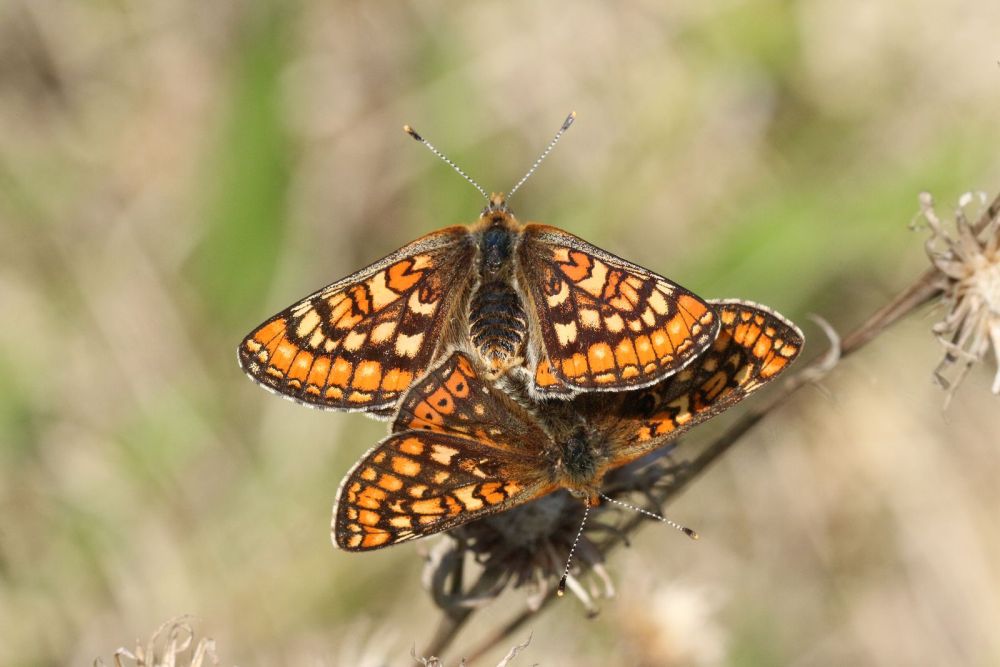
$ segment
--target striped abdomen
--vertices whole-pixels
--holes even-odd
[[[519,297],[515,290],[504,281],[492,281],[481,285],[474,296],[470,308],[470,338],[475,349],[487,365],[499,374],[517,362],[520,358],[527,331],[527,319]]]

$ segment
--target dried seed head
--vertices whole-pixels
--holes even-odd
[[[515,509],[462,526],[452,531],[428,554],[424,572],[424,583],[437,606],[450,613],[488,604],[509,586],[515,588],[527,585],[531,591],[527,601],[529,608],[536,609],[556,587],[564,572],[568,555],[579,532],[586,507],[581,500],[561,491]],[[566,580],[566,589],[582,602],[588,614],[597,614],[596,598],[614,596],[614,587],[603,564],[605,555],[613,545],[627,541],[625,523],[642,522],[642,515],[611,501],[593,508],[576,545],[575,555]],[[664,450],[610,473],[604,480],[604,494],[611,500],[624,500],[658,512],[673,483],[677,468]],[[478,568],[478,575],[467,586],[464,575],[470,559]]]
[[[114,652],[114,664],[118,667],[122,667],[129,661],[136,667],[206,667],[220,664],[216,654],[214,639],[204,638],[195,643],[195,634],[188,621],[190,617],[184,616],[166,622],[158,628],[145,645],[138,641],[134,652],[123,647]],[[105,665],[99,657],[94,663],[95,667]]]
[[[987,209],[985,193],[967,193],[960,198],[953,225],[946,225],[937,215],[931,195],[924,193],[920,195],[920,215],[930,228],[931,236],[925,244],[931,263],[942,273],[943,303],[947,311],[944,318],[931,328],[945,349],[945,355],[935,371],[935,379],[948,393],[947,401],[974,363],[982,361],[991,348],[1000,363],[1000,217],[994,213],[978,231],[969,221],[979,219]],[[1000,369],[997,370],[992,387],[993,393],[1000,394]]]
[[[515,657],[530,644],[531,640],[530,634],[528,638],[524,643],[513,646],[497,665],[497,667],[508,667]],[[441,660],[434,656],[427,658],[420,657],[416,655],[415,649],[411,649],[411,657],[418,663],[425,667],[446,667]],[[459,667],[465,667],[467,662],[463,659],[459,662]]]

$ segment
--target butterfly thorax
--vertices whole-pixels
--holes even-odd
[[[573,430],[568,436],[561,439],[555,469],[559,484],[565,488],[574,496],[588,500],[596,500],[600,490],[601,479],[603,475],[602,457],[599,448],[595,446],[596,433],[582,426]]]
[[[501,195],[495,195],[472,230],[478,249],[478,285],[470,303],[469,320],[471,343],[493,378],[523,361],[523,350],[527,332],[527,317],[514,280],[514,252],[520,233],[521,225],[510,212]]]

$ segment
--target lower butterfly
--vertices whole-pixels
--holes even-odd
[[[334,509],[332,527],[334,544],[350,551],[371,550],[444,531],[481,517],[505,511],[563,488],[591,505],[597,504],[604,474],[668,443],[696,425],[719,414],[783,372],[797,356],[803,344],[803,334],[794,324],[765,307],[742,301],[724,300],[710,302],[722,326],[710,348],[681,371],[652,387],[610,395],[585,394],[567,402],[549,402],[534,415],[497,388],[479,372],[471,358],[457,351],[421,379],[403,399],[390,435],[365,454],[343,480]]]

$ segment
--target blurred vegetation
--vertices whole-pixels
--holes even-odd
[[[556,224],[710,297],[744,297],[768,304],[800,322],[817,312],[840,328],[851,326],[923,269],[922,236],[906,229],[920,190],[930,190],[945,207],[966,190],[1000,188],[996,35],[1000,6],[986,0],[892,3],[822,0],[733,0],[705,3],[482,3],[240,2],[63,3],[11,0],[0,6],[0,297],[6,324],[0,331],[0,663],[7,665],[86,664],[185,612],[199,617],[199,632],[216,638],[224,664],[400,664],[431,632],[434,610],[419,590],[420,544],[361,556],[334,552],[328,539],[329,509],[341,475],[385,430],[360,416],[312,412],[262,392],[243,378],[232,353],[243,334],[273,312],[434,228],[474,219],[482,203],[475,191],[410,141],[398,128],[408,121],[488,188],[501,191],[519,178],[571,108],[580,118],[554,154],[511,203],[521,218]],[[706,536],[696,547],[652,528],[610,564],[621,596],[594,622],[571,604],[558,605],[540,621],[522,660],[544,664],[994,664],[1000,661],[1000,561],[998,413],[985,371],[973,373],[946,415],[929,377],[938,354],[927,319],[907,322],[837,369],[820,390],[799,396],[673,506],[671,514]],[[823,335],[807,325],[813,355],[823,351]],[[523,605],[516,593],[500,604]]]

